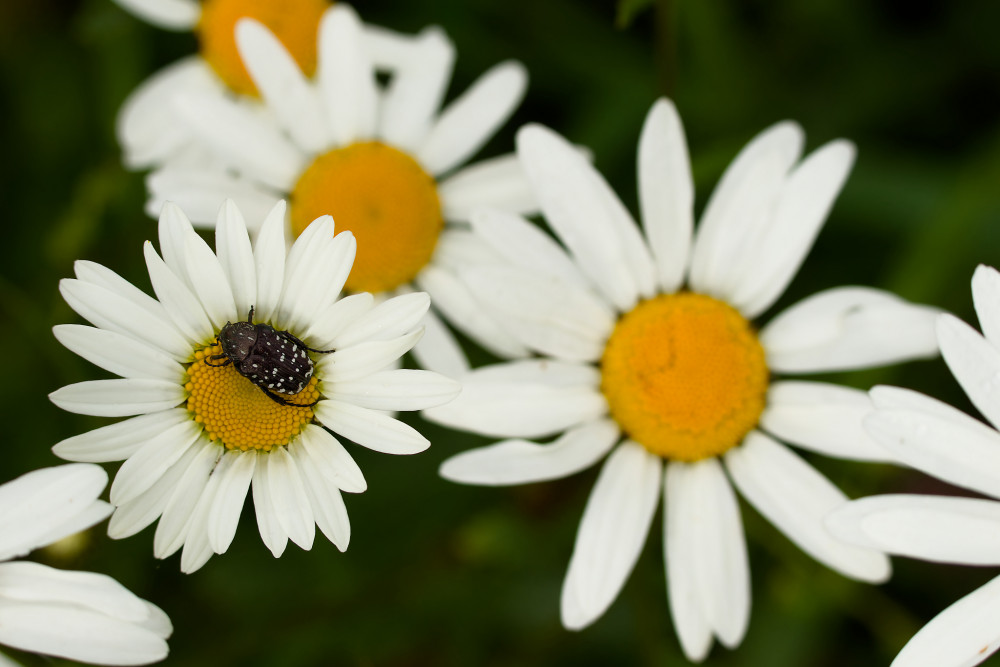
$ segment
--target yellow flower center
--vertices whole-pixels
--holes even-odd
[[[357,255],[345,288],[352,292],[383,292],[410,282],[431,259],[444,223],[434,179],[409,155],[379,142],[363,142],[336,149],[319,156],[301,175],[291,194],[290,219],[296,237],[317,217],[328,214],[333,216],[338,230],[351,230],[357,239]]]
[[[249,450],[254,449],[269,451],[274,447],[286,445],[313,419],[313,408],[281,405],[269,398],[263,390],[241,375],[232,364],[225,366],[210,366],[205,358],[221,354],[221,347],[216,344],[195,352],[195,360],[188,368],[188,383],[184,386],[189,393],[187,407],[196,422],[203,424],[208,437],[213,441],[219,440],[227,449]],[[318,400],[317,377],[313,376],[305,388],[296,395],[277,394],[282,398],[306,406]],[[224,363],[223,359],[210,362],[214,364]]]
[[[641,303],[621,318],[608,341],[602,359],[602,388],[612,415],[626,434],[651,452],[667,459],[691,462],[718,455],[739,444],[748,431],[755,426],[764,407],[769,374],[764,351],[748,321],[727,304],[697,293],[664,294]]]
[[[330,5],[329,0],[204,0],[201,15],[196,31],[200,42],[201,54],[225,83],[236,93],[257,96],[257,90],[245,67],[237,49],[235,39],[235,24],[241,18],[247,17],[259,21],[274,34],[290,53],[306,76],[311,76],[316,69],[317,55],[317,33],[321,16]]]

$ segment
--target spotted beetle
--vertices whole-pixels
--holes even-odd
[[[232,364],[237,371],[257,386],[272,400],[281,405],[300,407],[312,407],[318,400],[306,405],[292,402],[276,394],[296,395],[304,389],[314,373],[314,364],[307,351],[322,354],[330,353],[335,350],[320,350],[309,347],[302,341],[287,331],[276,329],[264,323],[253,324],[254,307],[251,307],[246,322],[228,323],[219,332],[217,339],[223,353],[205,358],[205,364],[214,367],[223,367]],[[223,359],[223,363],[210,363]]]

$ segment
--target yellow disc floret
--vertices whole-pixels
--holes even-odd
[[[411,281],[431,259],[444,224],[435,181],[411,156],[379,142],[363,142],[333,150],[318,157],[301,175],[291,195],[290,215],[293,232],[298,235],[317,217],[328,214],[333,216],[338,230],[351,230],[357,239],[357,255],[345,287],[352,292],[384,292]]]
[[[321,16],[331,3],[327,0],[204,0],[197,30],[202,56],[230,88],[239,94],[256,95],[257,90],[245,67],[237,49],[234,35],[236,22],[245,17],[257,20],[270,30],[287,49],[306,76],[311,76],[317,67],[317,32]]]
[[[702,294],[682,293],[659,296],[640,303],[620,319],[607,343],[602,359],[602,389],[613,417],[627,435],[648,450],[667,459],[691,462],[721,454],[739,443],[756,424],[764,406],[769,374],[763,349],[748,321],[729,305]]]
[[[281,394],[281,398],[304,407],[281,405],[271,399],[258,387],[238,372],[233,365],[213,366],[206,363],[206,357],[222,354],[221,346],[213,345],[196,352],[194,361],[188,368],[188,382],[185,387],[189,394],[187,407],[196,422],[203,424],[208,437],[214,441],[219,441],[228,449],[248,450],[253,449],[269,451],[274,447],[286,445],[313,419],[313,410],[308,405],[318,400],[317,377],[313,377],[302,391],[294,395]],[[222,364],[219,359],[212,364]]]

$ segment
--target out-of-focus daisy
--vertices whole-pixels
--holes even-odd
[[[107,475],[99,466],[88,464],[69,464],[33,471],[0,486],[0,562],[0,599],[0,644],[27,651],[104,665],[139,665],[161,661],[169,653],[165,639],[172,633],[171,623],[162,610],[133,594],[111,577],[95,573],[54,569],[36,562],[11,560],[86,529],[103,520],[113,511],[111,505],[98,499],[107,482]],[[0,664],[18,664],[1,655]]]
[[[993,428],[944,403],[914,391],[892,387],[875,387],[870,393],[877,410],[863,420],[869,434],[899,460],[938,479],[1000,499],[1000,419],[1000,275],[995,269],[979,266],[974,275],[971,288],[983,335],[952,315],[941,315],[937,322],[937,336],[943,358],[973,404]],[[926,560],[971,565],[1000,565],[1000,504],[997,500],[915,495],[886,495],[855,500],[829,516],[828,527],[843,539],[865,547]],[[931,621],[910,640],[893,663],[893,667],[968,667],[979,664],[1000,647],[1000,578],[996,578],[954,604]]]
[[[231,99],[251,113],[260,112],[259,93],[237,51],[234,36],[235,25],[240,18],[253,18],[268,27],[278,38],[301,70],[311,76],[317,68],[317,32],[322,15],[332,4],[327,0],[156,0],[115,0],[119,5],[152,24],[168,30],[195,32],[199,43],[199,52],[156,73],[136,89],[124,103],[118,117],[117,132],[125,164],[132,168],[149,168],[169,159],[205,157],[193,149],[191,129],[177,121],[171,99],[182,93],[210,94]],[[375,66],[390,72],[407,60],[414,38],[369,25],[365,31],[365,43]]]
[[[290,227],[296,236],[318,215],[332,214],[339,228],[352,231],[358,239],[358,255],[346,289],[391,294],[411,289],[411,282],[432,295],[434,305],[455,325],[501,356],[527,353],[473,298],[454,275],[454,266],[480,260],[469,246],[466,221],[473,207],[488,206],[527,213],[536,207],[527,182],[514,154],[464,166],[514,110],[524,93],[527,73],[519,63],[503,62],[489,71],[443,110],[439,111],[454,61],[454,48],[440,30],[430,30],[421,35],[409,58],[384,87],[376,80],[359,19],[348,5],[338,4],[324,14],[320,24],[317,74],[312,79],[302,72],[278,39],[259,22],[243,18],[236,26],[236,43],[267,107],[268,115],[253,114],[237,103],[209,95],[180,95],[174,107],[201,139],[201,147],[212,154],[211,166],[193,166],[186,160],[171,162],[149,175],[149,213],[156,214],[165,200],[178,202],[196,224],[212,225],[219,201],[231,196],[250,217],[271,208],[277,199],[288,197]],[[463,355],[438,319],[427,320],[428,336],[417,351],[424,366],[455,375],[465,370]]]
[[[414,293],[375,304],[367,292],[337,300],[355,255],[355,239],[348,231],[334,236],[334,222],[328,215],[311,224],[289,250],[286,246],[283,201],[268,214],[253,248],[241,212],[228,200],[219,213],[215,252],[201,239],[178,207],[167,204],[159,221],[160,256],[148,241],[144,252],[156,299],[150,297],[107,268],[87,261],[76,263],[76,279],[63,279],[59,288],[72,309],[96,326],[59,325],[54,335],[70,350],[122,378],[82,382],[59,389],[50,398],[63,409],[83,414],[130,419],[71,438],[55,445],[54,452],[67,460],[101,462],[125,459],[112,485],[109,498],[116,507],[108,529],[113,538],[131,536],[159,518],[153,553],[162,559],[184,546],[180,568],[189,573],[230,546],[250,484],[261,537],[276,557],[284,551],[288,538],[306,550],[312,547],[315,523],[340,550],[347,549],[350,527],[340,491],[361,492],[367,487],[361,471],[334,434],[381,452],[406,455],[423,451],[430,443],[415,430],[388,415],[386,411],[421,409],[450,399],[458,390],[455,382],[428,371],[385,370],[414,345],[423,332],[416,326],[429,305],[427,294]],[[252,309],[252,323],[274,328],[250,333],[260,342],[227,357],[220,332],[228,323],[246,321]],[[286,355],[296,357],[297,376],[286,375]]]
[[[749,572],[738,504],[726,472],[746,499],[807,553],[846,576],[876,582],[890,576],[885,554],[834,540],[823,528],[822,517],[847,499],[834,485],[780,441],[841,458],[882,460],[885,454],[862,433],[860,418],[870,405],[864,392],[829,384],[775,379],[781,375],[861,368],[936,354],[931,311],[872,288],[844,287],[821,292],[789,308],[758,332],[750,322],[773,305],[804,259],[851,167],[855,149],[846,141],[830,142],[799,162],[804,137],[797,124],[782,122],[757,136],[727,169],[707,206],[697,234],[693,236],[693,187],[682,124],[670,102],[658,101],[646,120],[638,150],[639,195],[646,238],[605,181],[563,138],[541,126],[529,126],[518,132],[517,149],[546,219],[564,247],[518,216],[487,211],[473,216],[472,231],[510,261],[507,267],[487,266],[462,272],[474,293],[523,344],[543,356],[475,369],[463,378],[463,394],[452,404],[424,411],[434,421],[490,436],[512,439],[454,456],[440,470],[447,479],[474,484],[515,484],[562,477],[588,467],[609,453],[586,507],[563,588],[560,612],[566,628],[582,629],[603,614],[618,593],[640,553],[662,492],[669,603],[683,649],[692,661],[705,658],[714,636],[731,648],[742,640],[750,609]],[[558,436],[546,445],[521,439]]]

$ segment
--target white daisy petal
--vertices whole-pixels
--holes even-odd
[[[192,232],[193,228],[192,224],[183,210],[173,202],[167,202],[160,213],[157,228],[161,254],[163,261],[169,269],[189,290],[193,287],[189,279],[184,248],[187,235]]]
[[[125,334],[137,340],[144,341],[168,353],[177,361],[187,361],[192,353],[190,345],[166,314],[156,315],[147,309],[105,287],[81,280],[63,279],[59,285],[60,293],[73,310],[97,327]]]
[[[952,373],[976,408],[996,427],[1000,424],[1000,351],[970,326],[950,314],[941,315],[937,322],[937,339],[940,345],[942,355]]]
[[[413,347],[423,333],[418,330],[400,337],[383,341],[372,341],[360,343],[348,348],[337,350],[321,359],[317,365],[326,382],[333,384],[363,379],[372,374],[385,369]]]
[[[200,302],[181,278],[174,274],[156,252],[151,242],[147,241],[144,245],[144,252],[147,266],[154,291],[180,331],[192,342],[198,343],[211,339],[214,333],[213,325]]]
[[[215,329],[220,329],[237,313],[235,299],[227,277],[227,273],[215,253],[201,237],[191,229],[185,239],[184,251],[188,277],[194,292]]]
[[[154,556],[162,559],[168,557],[183,546],[195,508],[220,454],[219,448],[203,437],[193,448],[196,454],[190,465],[185,469],[166,504],[154,535]]]
[[[288,534],[279,521],[273,500],[271,486],[269,482],[271,457],[266,454],[257,454],[258,459],[252,481],[252,492],[258,528],[262,539],[265,545],[272,553],[275,558],[280,557],[286,548],[288,540]]]
[[[112,578],[102,574],[55,569],[35,562],[21,561],[0,564],[0,598],[34,602],[48,602],[84,607],[123,620],[141,622],[147,617],[146,602],[137,597]]]
[[[694,188],[687,146],[682,123],[673,104],[662,97],[654,105],[647,116],[639,142],[638,159],[639,201],[647,240],[656,262],[660,289],[666,293],[675,292],[683,283],[692,244]]]
[[[108,526],[108,535],[114,539],[122,539],[136,534],[150,525],[162,514],[184,475],[199,457],[200,451],[198,447],[191,447],[146,491],[132,500],[116,507]]]
[[[590,495],[578,531],[573,553],[563,586],[562,622],[567,629],[578,630],[584,628],[602,615],[614,600],[634,566],[645,542],[657,505],[662,475],[662,461],[635,443],[626,441],[609,456]],[[573,604],[566,604],[566,598],[572,598]]]
[[[881,410],[896,409],[922,411],[947,420],[951,420],[961,425],[968,421],[975,421],[970,416],[959,410],[938,400],[912,390],[903,388],[883,385],[877,385],[870,390],[869,394],[875,407]]]
[[[99,612],[73,605],[48,602],[22,602],[3,599],[0,603],[0,643],[22,650],[57,656],[83,662],[107,665],[132,665],[153,663],[164,659],[169,651],[163,637],[134,623],[118,619]]]
[[[414,454],[426,450],[430,445],[429,441],[413,428],[381,412],[334,400],[321,400],[314,408],[316,419],[336,433],[372,450],[390,454]]]
[[[570,361],[593,361],[599,358],[615,323],[615,313],[592,293],[575,285],[550,276],[507,267],[469,268],[461,274],[469,288],[499,316],[505,327],[523,344],[545,355]]]
[[[174,118],[170,99],[180,91],[195,91],[206,93],[220,90],[222,86],[202,57],[192,56],[178,61],[158,71],[141,83],[127,98],[118,113],[116,124],[116,133],[119,145],[123,147],[123,161],[129,169],[142,169],[163,163],[178,153],[185,144],[191,140],[192,135],[184,124],[173,122]]]
[[[427,171],[435,176],[445,173],[466,161],[486,143],[514,111],[523,97],[527,84],[527,70],[517,61],[508,61],[497,65],[485,73],[467,90],[443,110],[416,153],[416,158]]]
[[[154,298],[144,292],[110,269],[97,263],[84,260],[77,260],[74,264],[74,274],[81,281],[102,287],[142,308],[151,314],[162,319],[167,325],[171,324],[161,304]]]
[[[620,429],[610,420],[596,420],[570,429],[550,444],[539,444],[523,440],[508,440],[463,452],[446,460],[440,467],[441,476],[451,481],[470,484],[497,486],[529,483],[565,477],[590,467],[608,452],[618,441]]]
[[[324,281],[332,267],[320,261],[333,240],[334,230],[334,222],[331,216],[324,215],[310,223],[294,242],[285,260],[285,274],[277,312],[272,318],[281,329],[300,329],[299,321],[308,316],[308,311],[319,309],[322,296],[326,286]]]
[[[535,383],[555,387],[576,387],[581,386],[597,388],[601,380],[600,370],[589,364],[568,362],[551,359],[534,358],[507,362],[477,368],[467,376],[461,378],[464,384],[513,383]]]
[[[318,41],[318,63],[316,75],[331,136],[336,145],[342,146],[374,135],[377,112],[377,94],[374,75],[360,21],[354,10],[346,4],[339,4],[326,11],[320,23]]]
[[[620,310],[625,311],[634,306],[640,294],[651,296],[653,289],[653,265],[634,221],[600,175],[578,150],[556,133],[539,125],[528,125],[520,129],[517,135],[517,152],[535,190],[548,223],[574,256],[577,264],[606,298]]]
[[[309,465],[309,461],[303,461],[300,456],[303,450],[290,448],[289,453],[296,463],[301,474],[304,488],[309,505],[311,505],[316,523],[324,534],[341,552],[346,551],[350,538],[350,523],[343,499],[338,489],[327,483],[327,478],[321,475],[319,471]]]
[[[460,345],[453,334],[441,320],[434,314],[433,310],[428,310],[419,324],[424,333],[412,349],[413,356],[418,366],[441,374],[447,377],[458,378],[469,370],[469,363]]]
[[[85,381],[63,387],[49,394],[50,400],[61,408],[70,412],[95,416],[114,417],[130,416],[164,410],[174,407],[186,400],[186,394],[183,386],[174,382],[152,379],[115,379],[111,380]]]
[[[254,246],[254,256],[257,279],[257,302],[255,306],[257,321],[268,321],[277,308],[282,291],[285,268],[286,249],[285,234],[285,215],[286,205],[284,201],[279,201],[270,212],[264,221]]]
[[[465,333],[495,355],[506,358],[528,356],[529,350],[505,329],[499,324],[490,307],[484,307],[483,301],[472,292],[468,283],[453,272],[432,265],[424,268],[416,279],[416,284],[430,295],[437,310],[441,312],[456,328]]]
[[[972,281],[972,291],[976,311],[981,328],[986,339],[995,347],[1000,347],[1000,293],[1000,272],[991,267],[980,265],[975,270]]]
[[[275,517],[293,542],[305,550],[310,550],[314,541],[315,523],[311,504],[298,469],[293,458],[284,447],[273,448],[267,456],[269,460],[268,481],[270,491],[269,495],[274,508]]]
[[[826,455],[863,461],[886,462],[893,460],[892,456],[865,431],[861,420],[875,408],[867,394],[860,390],[831,384],[814,382],[781,381],[770,384],[766,401],[767,406],[760,417],[760,425],[768,433],[793,444]]]
[[[525,438],[546,437],[607,415],[607,403],[596,386],[554,387],[535,382],[474,381],[471,375],[463,379],[462,392],[450,403],[423,411],[424,417],[434,422],[492,437],[521,437]]]
[[[944,415],[915,410],[893,409],[882,409],[864,419],[865,429],[885,450],[904,463],[950,483],[1000,498],[1000,434],[978,421],[952,408]]]
[[[841,287],[822,291],[795,304],[773,319],[760,333],[760,339],[767,353],[768,366],[772,371],[785,373],[834,371],[863,368],[934,356],[937,352],[937,342],[932,324],[940,311],[930,307],[911,304],[887,292],[864,287]]]
[[[0,548],[0,559],[6,559],[27,554],[31,550],[45,545],[43,538],[50,533],[53,526],[65,525],[80,515],[94,516],[88,511],[97,502],[106,517],[105,504],[96,501],[107,482],[107,474],[98,465],[75,463],[36,470],[25,474],[8,483],[0,485],[0,530],[4,536],[4,542]],[[94,524],[104,517],[94,517]]]
[[[246,313],[256,303],[256,272],[252,248],[246,224],[238,206],[231,199],[227,199],[219,211],[216,229],[216,245],[219,262],[225,273],[225,278],[231,289],[237,313]]]
[[[688,282],[695,291],[726,298],[756,264],[743,256],[747,245],[755,241],[764,224],[787,174],[801,154],[804,137],[801,128],[795,123],[781,122],[763,131],[745,146],[725,171],[705,208],[693,245]]]
[[[302,337],[317,349],[331,349],[340,334],[362,316],[372,310],[374,303],[374,297],[369,293],[356,293],[342,298],[315,315],[312,321]]]
[[[981,663],[1000,648],[1000,632],[995,621],[1000,609],[1000,576],[953,604],[935,617],[908,642],[893,662],[891,667],[972,667]]]
[[[222,457],[212,475],[212,479],[218,479],[215,505],[207,520],[207,531],[208,541],[213,551],[220,554],[227,551],[233,540],[255,468],[257,456],[238,451],[227,451]]]
[[[274,112],[277,121],[299,148],[308,153],[320,153],[330,144],[322,109],[315,91],[281,41],[258,21],[246,17],[236,21],[235,38],[238,51],[249,74],[266,105]]]
[[[80,325],[70,325],[53,326],[53,332],[57,340],[71,351],[96,365],[117,375],[130,378],[152,378],[178,382],[182,380],[185,372],[183,367],[166,353],[118,332]]]
[[[379,136],[387,143],[413,154],[431,129],[432,120],[443,100],[452,71],[455,57],[455,48],[451,41],[439,27],[429,27],[421,32],[407,50],[406,58],[399,63],[382,99]]]
[[[333,237],[333,221],[327,215],[325,223],[321,223],[322,218],[316,221],[298,238],[289,255],[286,264],[285,288],[281,300],[280,310],[287,315],[287,327],[301,330],[315,318],[315,313],[322,311],[336,300],[350,272],[356,255],[357,245],[354,235],[348,230]],[[307,234],[314,226],[319,237],[309,245],[304,257],[296,257],[295,248],[308,241]],[[305,269],[298,271],[291,270],[297,262]]]
[[[238,176],[218,169],[177,167],[169,165],[151,172],[145,180],[149,198],[145,206],[146,213],[152,217],[158,217],[167,202],[172,202],[183,208],[194,224],[204,228],[215,224],[220,205],[227,199],[231,199],[252,221],[261,220],[273,208],[280,198],[277,192]]]
[[[186,574],[190,574],[196,571],[206,564],[213,554],[209,541],[207,528],[209,517],[215,506],[216,495],[219,488],[219,482],[216,478],[219,473],[218,466],[212,473],[203,489],[193,510],[186,531],[183,548],[181,552],[180,571]]]
[[[825,516],[848,501],[847,497],[826,478],[790,450],[755,430],[747,436],[743,444],[728,451],[725,456],[725,462],[736,486],[743,495],[758,511],[809,555],[848,577],[875,583],[886,581],[891,573],[888,558],[881,552],[850,545],[836,539],[825,530],[823,523]]]
[[[488,242],[499,255],[515,266],[558,278],[568,283],[585,288],[589,285],[561,246],[538,227],[516,214],[495,210],[476,210],[471,219],[472,228],[478,236]]]
[[[114,0],[117,4],[144,20],[165,30],[185,31],[194,29],[201,16],[201,5],[193,0]]]
[[[172,427],[151,439],[122,464],[109,491],[112,504],[119,505],[130,501],[146,491],[162,476],[167,469],[181,458],[184,454],[200,437],[202,430],[192,419]]]
[[[386,340],[397,338],[412,331],[423,317],[430,305],[430,297],[424,292],[414,292],[390,298],[355,319],[331,341],[332,346],[339,349],[355,345],[363,341]]]
[[[789,176],[776,203],[765,233],[758,237],[754,261],[758,269],[748,273],[733,293],[731,303],[749,318],[755,317],[768,308],[782,294],[811,248],[853,164],[856,151],[850,142],[839,140],[827,144],[809,155]]]
[[[304,428],[300,437],[289,449],[300,464],[300,469],[305,468],[318,471],[321,476],[341,490],[352,493],[361,493],[367,489],[367,484],[360,468],[344,447],[333,435],[323,428],[310,424]]]
[[[366,377],[348,381],[332,383],[328,395],[332,398],[359,406],[379,410],[420,410],[446,403],[458,395],[462,386],[456,381],[429,371],[405,369],[397,369],[373,373]]]
[[[860,546],[928,561],[970,565],[1000,565],[1000,537],[995,529],[1000,521],[1000,503],[985,499],[907,495],[885,495],[865,498],[849,503],[827,517],[826,525],[835,536]]]
[[[190,414],[185,408],[177,408],[138,416],[65,439],[53,446],[53,453],[66,460],[88,462],[102,462],[124,460],[136,452],[146,441],[167,429],[190,419]]]
[[[744,535],[737,499],[718,460],[713,458],[692,464],[673,462],[668,465],[666,482],[667,520],[679,522],[680,539],[688,544],[678,544],[676,548],[690,550],[689,562],[693,567],[697,601],[709,626],[726,646],[733,648],[741,642],[748,624],[750,609],[750,575]],[[667,576],[672,587],[677,578],[690,576],[691,572],[671,571]]]
[[[217,158],[232,168],[278,190],[289,191],[302,169],[305,158],[266,117],[235,101],[222,97],[191,93],[181,93],[172,100],[176,114],[186,122],[204,145],[212,151]]]
[[[510,154],[478,162],[463,168],[445,179],[438,186],[438,192],[442,205],[442,212],[446,220],[457,222],[469,221],[477,209],[484,207],[519,214],[531,215],[537,212],[538,204],[524,170],[515,154]]]
[[[670,612],[683,652],[690,662],[702,662],[712,647],[713,633],[708,620],[700,578],[691,574],[699,571],[699,560],[705,556],[698,552],[695,535],[701,515],[693,513],[689,504],[691,480],[683,464],[670,463],[667,467],[664,483],[664,559],[666,567],[667,590]]]

